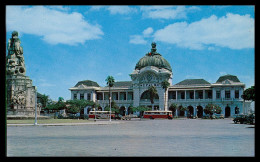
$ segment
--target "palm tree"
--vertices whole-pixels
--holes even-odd
[[[165,97],[164,104],[164,109],[166,112],[167,109],[167,105],[166,107],[167,103],[166,105],[167,100],[166,95],[167,90],[170,85],[170,83],[166,80],[164,80],[161,84],[162,87],[165,91],[165,95],[164,99]]]
[[[106,81],[108,86],[109,86],[109,98],[110,112],[110,122],[111,120],[111,93],[110,95],[111,91],[110,93],[110,88],[113,87],[115,81],[113,77],[114,76],[108,76],[105,81]]]
[[[154,99],[157,94],[157,90],[156,89],[154,86],[152,86],[148,88],[148,92],[150,95],[150,99],[152,106],[152,110],[154,110]]]

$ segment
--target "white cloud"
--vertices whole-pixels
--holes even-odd
[[[110,14],[128,14],[132,12],[136,12],[137,10],[134,8],[127,6],[110,6],[106,9],[110,11]]]
[[[117,5],[115,6],[92,6],[90,9],[90,11],[99,11],[100,9],[104,9],[109,11],[111,15],[120,14],[125,14],[123,15],[135,12],[137,12],[137,9],[132,7],[127,6],[123,6]]]
[[[76,12],[70,13],[66,12],[67,9],[62,7],[56,6],[52,7],[36,6],[31,7],[19,6],[6,6],[6,23],[7,31],[11,31],[15,30],[22,33],[31,34],[41,36],[44,41],[51,44],[62,44],[75,45],[79,43],[83,43],[87,40],[99,39],[103,34],[102,30],[101,30],[99,25],[93,25],[88,23],[81,14]]]
[[[199,8],[197,7],[190,7],[188,8],[184,6],[141,6],[140,9],[143,13],[143,17],[147,18],[158,19],[177,19],[186,18],[187,12],[193,11],[195,10],[199,10]]]
[[[142,35],[133,35],[131,36],[130,37],[130,41],[129,42],[133,44],[146,44],[147,43],[146,39],[145,41]]]
[[[229,13],[227,15],[219,18],[214,15],[208,18],[202,19],[199,21],[193,22],[189,24],[186,22],[179,22],[171,24],[162,29],[155,32],[154,37],[155,41],[160,41],[175,44],[180,47],[184,47],[187,48],[200,50],[205,48],[205,46],[210,46],[214,45],[220,47],[227,47],[233,49],[254,48],[254,19],[249,17],[250,15],[241,15]]]
[[[145,37],[150,36],[153,31],[153,28],[149,27],[143,31],[143,36]]]
[[[148,42],[143,38],[151,37],[151,35],[153,32],[153,28],[149,27],[145,29],[142,33],[142,35],[132,35],[130,36],[130,40],[129,42],[133,44],[145,44]]]

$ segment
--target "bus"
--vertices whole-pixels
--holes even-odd
[[[109,119],[110,117],[110,111],[90,111],[89,114],[89,118],[95,118],[95,114],[96,115],[96,119]],[[111,112],[111,119],[115,118],[115,113],[113,112]]]
[[[147,118],[151,119],[160,118],[171,119],[173,118],[172,113],[172,111],[161,111],[157,110],[155,111],[144,111],[143,118]]]

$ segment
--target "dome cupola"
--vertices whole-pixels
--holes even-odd
[[[139,60],[135,67],[135,69],[138,69],[139,70],[147,66],[154,66],[160,69],[163,68],[168,70],[172,72],[172,69],[170,65],[167,60],[162,57],[161,54],[157,53],[156,50],[157,50],[156,47],[156,43],[154,42],[150,45],[152,46],[151,50],[152,51],[148,53],[143,57]]]

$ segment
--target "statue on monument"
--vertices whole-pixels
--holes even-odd
[[[23,49],[21,46],[21,42],[19,38],[18,37],[18,33],[17,31],[13,31],[12,34],[12,39],[11,37],[8,41],[7,50],[8,48],[7,65],[7,74],[20,74],[25,75],[25,71],[26,71],[24,62]]]
[[[23,50],[20,39],[18,37],[18,32],[13,30],[11,38],[8,40],[7,47],[7,51],[8,49],[6,60],[6,76],[7,98],[7,114],[12,115],[18,115],[31,116],[35,114],[35,102],[37,102],[36,98],[35,100],[36,94],[36,87],[32,85],[32,81],[25,73],[26,71],[24,59]],[[37,111],[38,114],[40,114],[40,111]]]

